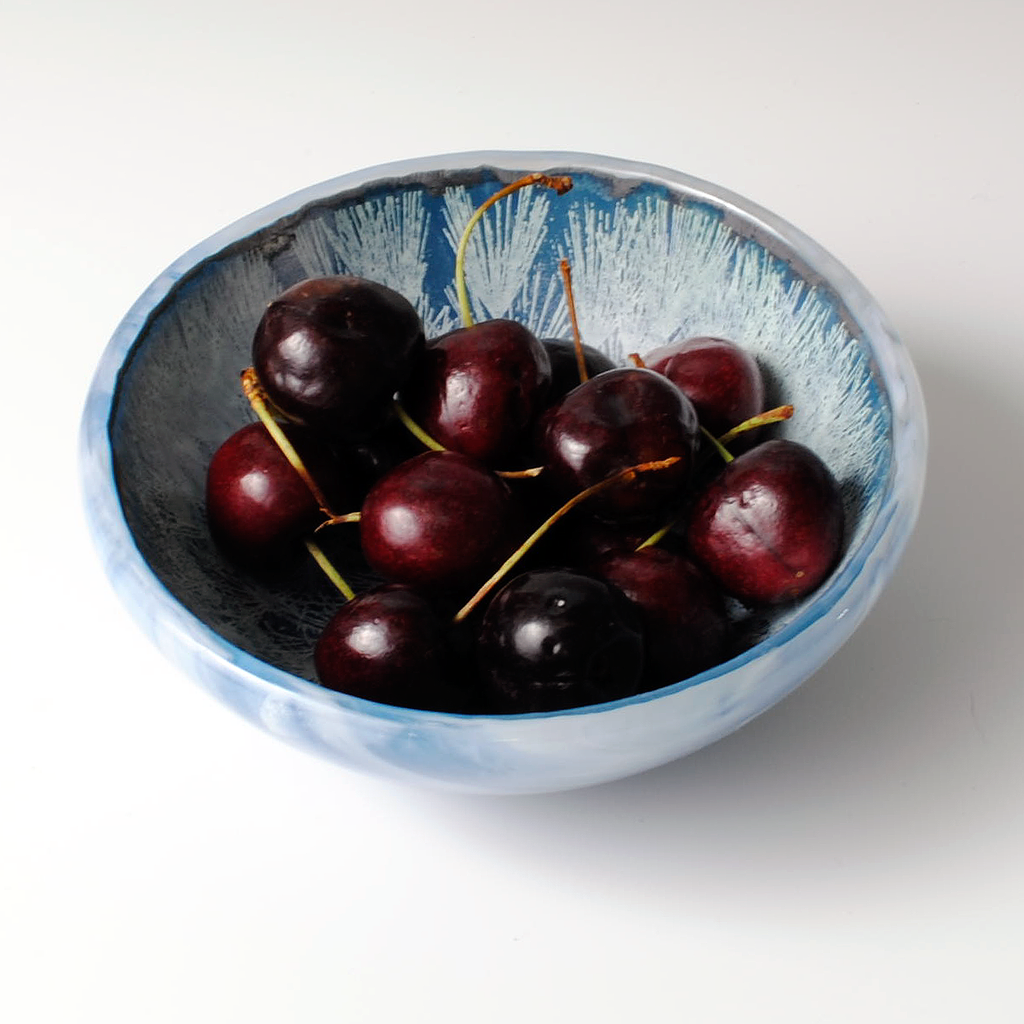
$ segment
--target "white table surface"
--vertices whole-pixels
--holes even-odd
[[[1024,1021],[1024,694],[1018,636],[1024,603],[1023,207],[1024,7],[1016,0],[811,0],[557,4],[520,0],[499,10],[481,2],[98,1],[0,2],[0,123],[3,434],[3,699],[0,705],[0,1020],[24,1022],[473,1022]],[[101,573],[80,513],[75,432],[91,373],[115,325],[143,288],[184,250],[245,213],[308,184],[365,166],[414,155],[486,148],[580,150],[672,165],[746,195],[802,228],[850,267],[876,296],[909,347],[924,386],[931,422],[931,466],[919,528],[892,583],[859,633],[811,682],[739,733],[678,763],[620,783],[560,796],[488,799],[419,792],[369,780],[292,750],[233,716],[169,666],[129,620]]]

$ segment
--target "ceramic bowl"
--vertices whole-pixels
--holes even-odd
[[[564,790],[624,777],[680,757],[728,734],[776,703],[819,668],[858,627],[892,574],[915,523],[923,487],[927,441],[923,399],[908,355],[872,298],[847,270],[798,229],[737,195],[683,173],[620,159],[571,153],[480,152],[410,160],[347,174],[278,201],[202,242],[161,274],[127,313],[102,357],[87,400],[80,437],[86,512],[108,576],[125,604],[159,648],[216,697],[276,737],[374,775],[470,792],[521,793]],[[542,336],[570,336],[558,260],[569,258],[583,337],[621,363],[628,354],[693,335],[730,337],[757,356],[774,397],[795,404],[797,415],[779,431],[814,448],[841,481],[849,524],[842,563],[812,596],[766,620],[763,639],[736,658],[692,678],[626,700],[556,713],[509,716],[464,716],[388,707],[326,690],[315,684],[310,650],[339,598],[314,567],[282,586],[239,573],[211,543],[202,508],[206,465],[217,445],[252,416],[238,386],[239,371],[249,363],[253,330],[267,300],[302,277],[338,273],[358,274],[391,286],[414,302],[431,337],[459,325],[453,282],[455,241],[474,208],[500,186],[533,170],[572,175],[575,185],[566,195],[530,188],[495,206],[473,236],[467,259],[467,284],[476,317],[514,317]]]

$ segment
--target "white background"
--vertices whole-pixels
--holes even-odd
[[[473,1022],[1021,1021],[1024,1017],[1024,702],[1018,632],[1024,600],[1022,241],[1024,8],[1017,0],[786,0],[510,2],[500,10],[479,0],[63,2],[0,0],[2,469],[2,700],[0,704],[0,1019],[22,1022]],[[480,799],[419,792],[365,779],[288,748],[234,717],[165,663],[129,620],[100,572],[80,513],[75,432],[91,372],[119,319],[146,285],[182,252],[237,217],[308,184],[394,158],[484,148],[581,150],[661,163],[719,183],[773,210],[817,239],[867,284],[906,341],[923,382],[932,427],[930,471],[919,528],[891,585],[857,636],[804,688],[739,733],[678,763],[622,783],[551,797]]]

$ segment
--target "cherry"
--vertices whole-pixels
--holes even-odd
[[[649,515],[681,501],[692,470],[698,429],[697,415],[688,398],[665,377],[645,368],[621,368],[603,372],[574,389],[544,415],[540,428],[539,446],[548,476],[558,491],[567,495],[584,489],[627,467],[659,459],[678,456],[679,462],[662,472],[642,476],[607,491],[594,500],[593,511],[603,517],[617,519]]]
[[[388,410],[393,394],[406,380],[414,359],[424,345],[423,327],[413,306],[400,294],[380,284],[350,275],[308,279],[286,290],[269,304],[257,327],[253,344],[253,362],[258,376],[272,402],[287,415],[299,421],[342,432],[363,434],[374,427]]]
[[[511,580],[492,598],[479,629],[478,658],[482,684],[492,692],[497,708],[506,713],[546,712],[614,700],[634,694],[640,685],[643,668],[643,642],[640,626],[624,598],[609,584],[566,570],[543,570],[524,573]]]
[[[327,518],[308,486],[288,461],[262,423],[251,423],[232,434],[216,451],[208,467],[206,483],[206,513],[211,532],[217,541],[229,554],[248,562],[258,562],[288,546]],[[355,488],[343,486],[333,454],[321,441],[297,426],[282,428],[309,468],[343,508],[346,490],[355,501]]]
[[[470,235],[488,209],[502,199],[530,185],[551,188],[560,196],[572,188],[572,178],[533,172],[499,189],[476,209],[464,228],[456,248],[455,286],[463,327],[431,343],[416,377],[402,397],[414,421],[435,443],[491,464],[510,454],[519,441],[524,438],[542,407],[550,386],[551,368],[546,349],[528,329],[514,321],[499,319],[475,324],[466,287],[465,262]]]
[[[685,557],[656,546],[611,553],[596,564],[596,572],[617,587],[638,609],[643,624],[646,649],[645,681],[652,687],[671,684],[693,675],[719,662],[725,654],[728,625],[725,603],[718,589],[701,570]]]
[[[729,340],[712,337],[696,337],[651,351],[643,360],[646,366],[672,380],[694,404],[701,424],[711,433],[718,436],[761,411],[765,400],[764,382],[759,368],[753,357],[742,348]]]
[[[433,588],[454,588],[480,581],[509,551],[514,522],[509,488],[500,478],[464,454],[448,451],[428,451],[398,465],[373,485],[362,507],[360,523],[361,542],[366,559],[375,570],[393,582]]]
[[[552,371],[552,380],[548,398],[548,404],[554,404],[581,383],[575,343],[572,339],[543,338],[542,342],[548,354]],[[615,363],[601,351],[591,346],[583,344],[583,350],[586,370],[589,378],[615,368]]]
[[[323,686],[376,702],[412,708],[455,711],[468,707],[468,693],[456,681],[459,674],[448,622],[441,618],[424,597],[405,587],[389,583],[366,592],[343,605],[328,622],[315,647],[314,660],[318,678]]]
[[[497,319],[458,329],[432,342],[421,359],[417,371],[402,395],[403,404],[423,429],[441,445],[492,465],[507,458],[529,429],[546,400],[551,380],[551,364],[546,350],[528,329],[511,320]]]
[[[841,552],[844,529],[844,511],[839,486],[827,467],[816,454],[800,443],[782,439],[765,442],[729,462],[696,499],[687,530],[688,545],[693,555],[726,591],[750,605],[777,604],[795,600],[817,587],[833,569]]]

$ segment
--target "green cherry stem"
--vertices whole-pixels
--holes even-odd
[[[720,444],[727,445],[743,432],[763,426],[787,420],[792,417],[794,410],[793,405],[783,405],[752,417],[735,426],[717,439]]]
[[[351,600],[357,595],[333,565],[319,546],[313,540],[305,539],[305,546],[324,573],[347,600]]]
[[[463,621],[551,527],[576,506],[593,496],[615,485],[630,482],[642,473],[657,471],[670,467],[680,460],[677,455],[666,459],[644,463],[623,470],[576,494],[540,524],[493,574],[457,613],[454,618],[455,623]]]
[[[423,444],[430,450],[443,452],[448,450],[421,427],[408,413],[398,400],[394,398],[393,403],[395,411],[403,425]],[[519,470],[495,471],[495,475],[507,479],[523,479],[537,477],[543,472],[543,466]],[[344,517],[335,517],[342,521],[346,521]]]
[[[728,450],[721,441],[708,431],[705,427],[701,426],[700,428],[705,437],[709,440],[718,453],[727,464],[734,460],[734,457]]]
[[[403,425],[428,449],[436,451],[446,451],[447,449],[423,429],[408,413],[402,404],[395,398],[392,403],[395,411]]]
[[[281,427],[270,413],[265,392],[253,367],[248,367],[241,374],[242,388],[251,407],[282,453],[304,482],[327,519],[317,529],[340,522],[357,522],[359,513],[340,516],[333,512],[319,487]],[[331,581],[347,600],[351,600],[356,594],[331,563],[320,547],[312,540],[306,539],[305,544],[311,555]]]
[[[282,453],[304,482],[323,513],[330,519],[336,518],[323,493],[279,424],[271,414],[267,404],[267,396],[254,368],[249,367],[242,371],[241,380],[243,391],[252,409],[271,436]]]
[[[456,250],[455,282],[461,316],[464,327],[471,327],[474,323],[465,282],[465,255],[470,233],[486,211],[497,202],[522,188],[534,185],[539,185],[553,189],[559,196],[572,188],[572,179],[567,176],[551,176],[536,172],[515,181],[504,187],[490,197],[476,209],[464,229]]]
[[[669,521],[661,528],[637,546],[636,551],[639,551],[645,548],[657,545],[671,530],[679,520],[678,516]]]
[[[787,420],[792,417],[794,410],[793,405],[783,405],[753,416],[742,422],[717,438],[703,427],[700,428],[726,463],[730,463],[734,458],[725,446],[733,441],[738,436],[747,431],[760,427]]]

